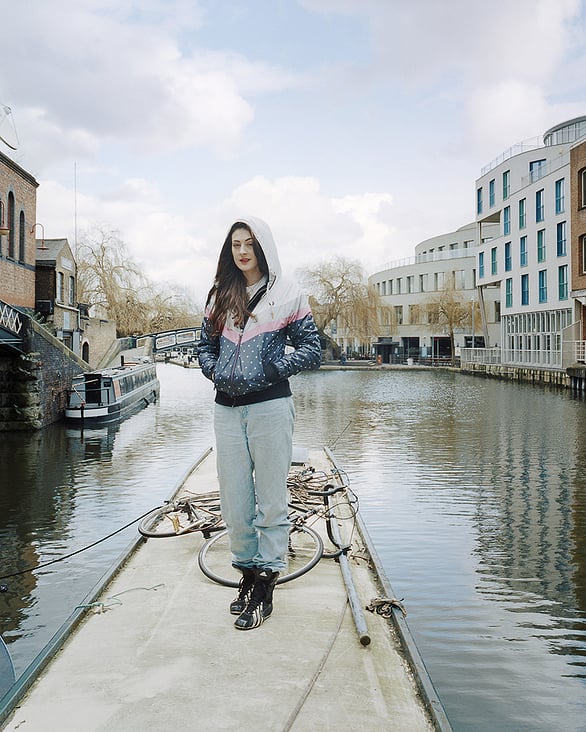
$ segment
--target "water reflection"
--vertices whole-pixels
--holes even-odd
[[[321,372],[297,376],[294,382],[297,444],[331,446],[359,495],[361,511],[398,596],[405,598],[409,623],[455,730],[584,730],[586,714],[586,488],[586,454],[582,442],[586,417],[586,404],[564,393],[435,371]],[[212,443],[212,387],[198,371],[160,365],[161,400],[114,429],[77,434],[60,425],[36,435],[8,436],[0,448],[0,534],[3,574],[39,565],[90,543],[137,516],[167,496],[193,460]],[[64,562],[10,579],[10,592],[0,595],[1,630],[21,671],[135,533],[134,527],[100,547]]]

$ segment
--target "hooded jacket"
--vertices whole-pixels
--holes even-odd
[[[215,382],[217,402],[231,407],[292,395],[287,378],[301,371],[319,368],[321,361],[321,348],[319,336],[306,297],[296,284],[282,277],[278,254],[271,230],[264,221],[252,216],[236,219],[248,226],[262,249],[269,268],[267,290],[242,328],[237,327],[229,315],[221,335],[212,336],[209,318],[213,302],[207,304],[197,349],[199,362],[204,375]],[[285,345],[292,345],[294,351],[286,353]]]

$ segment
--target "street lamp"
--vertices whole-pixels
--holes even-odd
[[[41,223],[36,222],[32,227],[30,231],[31,235],[32,234],[34,233],[37,226],[41,227],[42,232],[42,236],[40,249],[48,249],[45,245],[45,238],[44,225]]]
[[[8,236],[10,232],[9,228],[5,226],[4,221],[4,210],[5,210],[3,201],[0,200],[0,236]]]

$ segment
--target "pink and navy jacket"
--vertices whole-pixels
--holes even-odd
[[[228,318],[221,334],[212,338],[208,318],[211,302],[206,308],[198,349],[198,358],[203,374],[214,381],[216,392],[216,402],[228,406],[238,406],[291,395],[288,378],[302,371],[320,368],[321,348],[319,336],[306,297],[295,283],[281,277],[281,268],[272,232],[264,221],[251,217],[236,219],[248,225],[263,250],[269,269],[267,289],[243,328],[236,327],[232,318]]]

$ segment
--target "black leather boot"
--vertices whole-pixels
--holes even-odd
[[[244,609],[234,623],[235,627],[242,630],[252,629],[258,627],[271,615],[273,608],[273,592],[279,573],[270,570],[255,568],[255,579],[250,598]]]
[[[238,593],[235,599],[230,604],[230,613],[233,615],[239,615],[242,613],[246,606],[250,597],[255,581],[255,572],[253,568],[241,567],[237,565],[232,565],[242,573],[242,576],[239,583]]]

